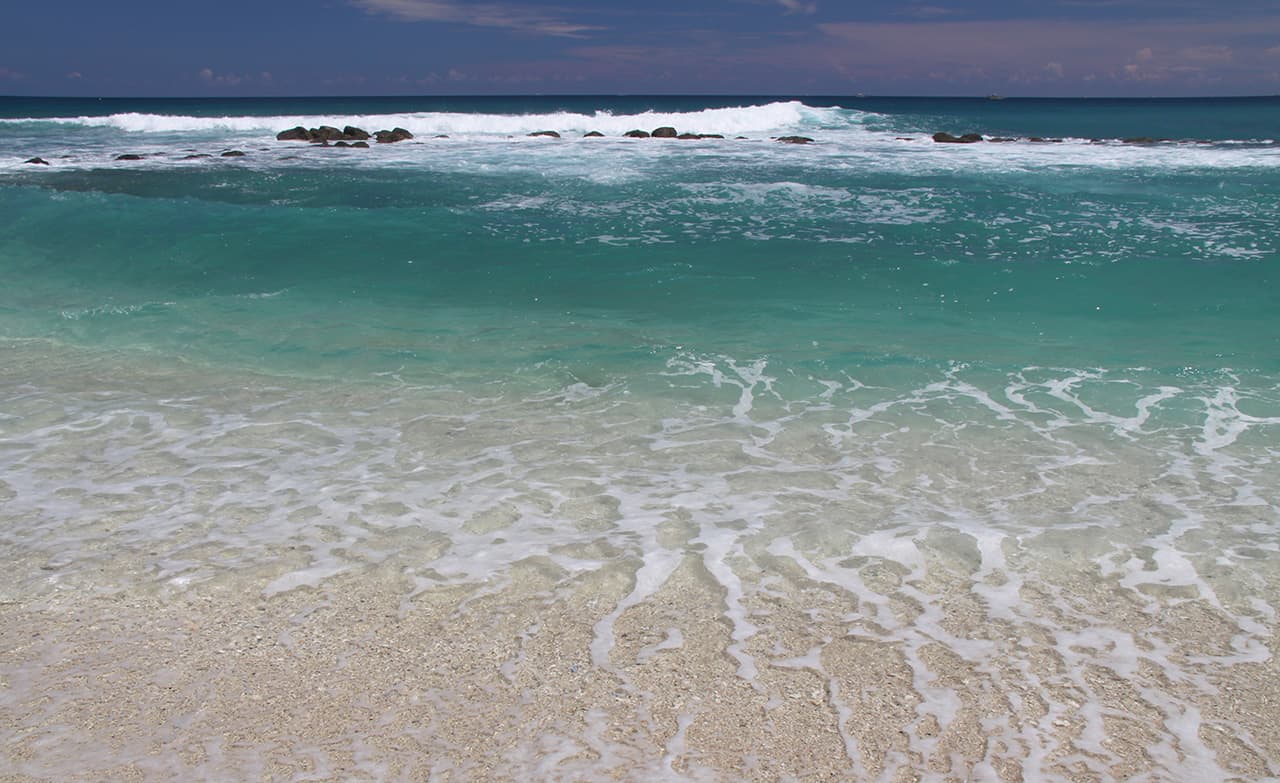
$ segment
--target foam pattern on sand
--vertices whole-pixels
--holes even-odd
[[[1045,779],[1111,775],[1137,758],[1155,776],[1230,779],[1234,762],[1268,765],[1266,726],[1219,709],[1223,689],[1248,667],[1274,670],[1277,522],[1274,453],[1280,397],[1229,372],[1199,378],[1032,367],[1002,376],[958,364],[902,393],[889,377],[784,377],[765,359],[676,353],[657,379],[669,392],[642,395],[625,383],[476,396],[442,388],[302,384],[283,387],[252,376],[205,386],[198,371],[178,376],[140,360],[128,373],[68,351],[33,384],[23,382],[24,343],[8,343],[4,387],[3,546],[14,555],[0,585],[4,602],[38,611],[99,597],[214,597],[244,606],[368,591],[369,574],[390,574],[384,596],[406,617],[453,589],[470,596],[439,617],[444,626],[494,623],[482,605],[533,600],[576,629],[575,665],[614,685],[651,737],[667,736],[662,772],[678,779],[715,779],[722,764],[705,746],[711,693],[779,720],[789,697],[778,678],[795,671],[816,682],[813,708],[838,732],[839,754],[822,762],[862,780],[936,763],[980,777],[1008,764]],[[523,739],[525,751],[498,762],[511,774],[597,775],[610,768],[655,769],[635,762],[638,744],[614,734],[576,734],[564,727]],[[689,675],[702,707],[671,708],[653,662],[709,652],[710,670]],[[251,774],[243,747],[210,756],[210,770]],[[533,663],[514,654],[490,676],[521,679]],[[529,615],[519,635],[529,647],[546,632]],[[1214,732],[1226,732],[1244,747],[1220,756]],[[2,702],[12,715],[31,694],[10,688]],[[459,695],[444,690],[431,714],[444,718]],[[20,768],[56,775],[57,755]],[[887,747],[871,716],[903,733]],[[533,562],[543,571],[536,590],[522,585]],[[588,725],[616,725],[609,703]],[[905,701],[876,708],[879,687]],[[702,595],[691,603],[671,599],[672,590]],[[960,748],[975,735],[977,721],[986,745]],[[47,736],[76,736],[55,720]]]

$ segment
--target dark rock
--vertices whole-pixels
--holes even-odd
[[[350,144],[351,147],[356,148],[368,148],[371,146],[365,141],[357,141]]]
[[[738,136],[734,138],[737,140],[747,140],[747,137],[743,136]]]
[[[781,143],[796,144],[806,144],[814,142],[812,138],[804,136],[793,135],[789,136],[778,137],[777,141]]]
[[[1127,144],[1153,144],[1171,141],[1167,138],[1159,138],[1147,137],[1132,137],[1123,139],[1122,141]]]
[[[46,165],[50,165],[49,162],[39,157],[28,158],[24,163],[31,164]]]
[[[561,136],[558,132],[551,130],[544,130],[542,131],[538,131],[527,134],[530,137],[538,137],[561,138]]]
[[[209,154],[205,153],[193,153],[183,157],[182,160],[189,160],[207,158],[213,157]]]
[[[348,147],[351,145],[347,141],[339,140],[332,145],[335,147]]]
[[[389,131],[385,130],[380,130],[373,135],[377,142],[382,143],[392,143],[413,138],[413,134],[403,128],[397,127]]]
[[[242,151],[238,150],[232,150],[221,153],[220,157],[242,157],[246,155],[246,153]]]
[[[348,125],[344,127],[342,133],[345,140],[351,141],[366,140],[371,138],[371,134],[360,128]]]
[[[585,134],[584,134],[583,138],[593,137],[602,137],[605,135],[600,132],[596,131],[591,131]]]
[[[1063,139],[1057,138],[1031,137],[1027,140],[1032,143],[1062,143]]]
[[[677,138],[678,134],[675,128],[668,126],[663,126],[652,131],[651,136],[655,138]]]
[[[895,137],[895,140],[904,141],[914,141],[914,138],[910,137]]]
[[[637,130],[632,130],[625,133],[624,136],[632,138],[649,138],[651,134],[646,131],[635,129]]]
[[[698,134],[698,138],[703,139],[721,139],[726,138],[721,134]]]
[[[326,141],[335,141],[343,138],[343,132],[337,128],[332,126],[321,126],[310,131],[311,139],[313,140],[318,139]]]
[[[932,135],[933,140],[938,143],[956,143],[961,144],[974,143],[983,141],[983,137],[979,134],[975,133],[970,133],[957,137],[949,133],[943,132],[939,132]]]
[[[439,139],[446,139],[450,138],[449,135],[445,134],[438,134],[434,136],[434,138]]]
[[[136,161],[141,160],[145,157],[143,155],[135,154],[122,154],[117,156],[116,156],[115,160],[120,161]]]
[[[300,125],[288,130],[282,131],[276,135],[276,139],[282,141],[309,141],[311,137],[309,131]]]
[[[1016,142],[1018,139],[1011,137],[990,137],[985,140],[992,143],[1005,143]]]
[[[702,138],[699,134],[688,132],[682,133],[675,137],[682,140],[697,140]]]

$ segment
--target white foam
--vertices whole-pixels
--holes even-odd
[[[311,127],[352,125],[371,131],[401,126],[422,137],[444,134],[465,136],[523,134],[544,130],[579,133],[594,130],[616,136],[633,129],[650,130],[664,125],[700,133],[755,134],[792,130],[815,124],[837,122],[848,123],[849,111],[808,107],[797,100],[759,105],[706,109],[689,112],[666,112],[650,111],[634,114],[556,112],[539,114],[507,114],[439,112],[340,115],[334,114],[206,117],[128,112],[100,116],[0,119],[0,123],[48,124],[111,128],[127,133],[154,134],[191,133],[274,135],[278,131],[297,126]]]

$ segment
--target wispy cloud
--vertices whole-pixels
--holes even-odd
[[[904,14],[913,18],[920,19],[936,19],[963,15],[964,12],[956,9],[934,5],[916,5],[905,9]]]
[[[805,0],[776,0],[778,4],[784,8],[788,14],[813,14],[817,9],[817,3]]]
[[[240,84],[244,80],[241,76],[231,73],[218,73],[207,67],[206,67],[197,72],[198,77],[207,84],[218,86],[235,86]]]
[[[1036,70],[1056,79],[1068,72],[1110,74],[1120,78],[1172,82],[1227,69],[1256,73],[1264,50],[1255,43],[1257,33],[1280,28],[1280,16],[1247,20],[1222,20],[1215,23],[1160,21],[1099,24],[1058,20],[942,21],[923,23],[833,23],[818,25],[847,65],[865,71],[893,63],[906,70],[927,70],[932,74],[950,74],[962,80],[977,67],[990,76]],[[912,51],[912,62],[904,64],[901,52]],[[825,48],[818,42],[809,51],[820,51]]]
[[[205,66],[197,72],[198,79],[211,86],[232,87],[245,83],[259,82],[268,83],[274,79],[271,72],[265,71],[255,74],[219,73],[210,68]],[[74,77],[69,73],[67,78],[80,78],[80,74],[75,72]]]
[[[25,74],[15,71],[5,67],[0,67],[0,80],[12,80],[17,81],[25,78]]]
[[[383,14],[402,21],[451,23],[480,27],[498,28],[533,34],[567,37],[581,37],[584,33],[601,28],[595,26],[561,20],[551,13],[533,8],[497,3],[465,3],[454,0],[349,0],[355,5],[371,13]],[[784,2],[796,2],[799,0],[780,0]]]

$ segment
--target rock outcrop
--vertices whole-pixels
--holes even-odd
[[[392,143],[414,138],[413,134],[404,128],[396,127],[389,131],[385,130],[378,131],[372,135],[378,143]]]
[[[604,135],[603,133],[596,131],[591,131],[584,134],[583,138],[592,138],[603,137]]]
[[[651,134],[648,132],[643,130],[635,129],[636,130],[631,130],[625,133],[624,136],[632,138],[649,138]]]
[[[243,157],[247,154],[240,150],[229,150],[221,153],[220,157]]]
[[[144,159],[143,155],[128,153],[122,154],[116,156],[115,160],[120,161],[136,161]]]
[[[804,144],[813,143],[813,139],[809,137],[796,135],[778,137],[777,141],[781,143],[796,144]]]
[[[279,132],[275,138],[280,141],[301,141],[319,144],[341,141],[351,142],[371,139],[371,134],[363,129],[349,125],[341,129],[331,126],[323,125],[316,128],[309,129],[299,126]],[[409,132],[402,129],[395,129],[398,131]],[[405,138],[412,138],[411,134]]]
[[[553,130],[543,130],[526,134],[530,137],[540,137],[561,138],[561,134]]]
[[[668,126],[663,126],[653,130],[650,135],[655,138],[677,138],[678,134],[675,128]]]
[[[29,164],[46,165],[46,166],[50,165],[49,162],[39,157],[33,157],[24,161],[24,163]]]
[[[980,142],[984,140],[980,134],[974,133],[968,133],[958,137],[946,132],[939,132],[932,135],[933,141],[939,143],[966,144]]]

